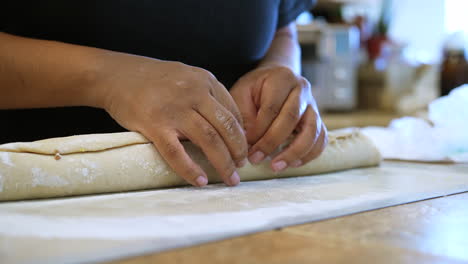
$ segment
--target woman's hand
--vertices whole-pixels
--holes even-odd
[[[236,82],[231,89],[231,93],[241,112],[246,130],[248,143],[252,145],[249,151],[249,161],[255,164],[262,161],[296,132],[298,132],[292,143],[272,160],[271,166],[274,171],[281,171],[289,166],[298,167],[319,156],[327,144],[327,130],[321,119],[314,99],[312,95],[310,84],[306,79],[293,73],[288,67],[273,65],[275,66],[262,66],[248,73]]]
[[[117,121],[127,129],[140,132],[152,141],[163,157],[175,171],[190,183],[199,186],[207,184],[207,174],[188,156],[179,140],[188,139],[199,146],[224,180],[229,185],[236,185],[240,181],[235,166],[241,166],[246,162],[247,152],[247,145],[240,114],[231,96],[212,74],[202,69],[175,62],[170,62],[94,48],[51,41],[24,38],[0,32],[0,109],[30,108],[72,106],[91,106],[105,109]]]
[[[127,129],[140,132],[152,141],[162,156],[177,173],[190,183],[196,186],[202,186],[207,184],[207,175],[187,154],[179,140],[188,139],[200,147],[220,175],[226,184],[233,186],[238,184],[240,180],[235,167],[241,167],[246,163],[247,151],[247,144],[245,134],[242,127],[242,120],[237,107],[231,96],[212,74],[205,70],[180,63],[156,60],[132,55],[114,53],[106,59],[104,79],[100,77],[97,90],[101,89],[99,98],[104,98],[99,104],[118,122]]]

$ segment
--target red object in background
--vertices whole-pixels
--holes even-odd
[[[385,58],[387,55],[387,51],[386,47],[392,43],[390,39],[385,32],[386,32],[386,27],[380,22],[377,26],[370,23],[366,17],[362,16],[356,16],[351,24],[356,25],[360,32],[360,36],[361,46],[365,47],[368,55],[369,61],[374,61],[380,58]]]
[[[367,41],[367,45],[366,46],[369,57],[370,60],[373,61],[380,57],[382,54],[383,56],[384,47],[390,43],[389,39],[386,35],[382,35],[378,34],[379,35],[374,35],[370,37]]]

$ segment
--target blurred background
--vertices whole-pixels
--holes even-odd
[[[314,94],[327,124],[330,129],[349,126],[387,125],[391,119],[401,116],[415,116],[424,118],[427,112],[427,105],[439,96],[448,94],[452,89],[468,82],[468,13],[468,0],[318,0],[313,9],[303,14],[297,19],[299,38],[302,49],[302,73],[312,83]]]

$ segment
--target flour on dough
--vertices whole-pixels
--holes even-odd
[[[11,200],[58,197],[76,195],[129,191],[179,186],[188,184],[173,171],[150,142],[140,134],[135,132],[83,135],[49,139],[32,142],[9,143],[0,146],[0,200]],[[329,142],[323,153],[316,159],[298,168],[289,168],[279,173],[272,172],[267,161],[257,165],[250,164],[238,170],[242,181],[311,175],[354,168],[378,165],[381,159],[379,152],[370,140],[359,131],[355,130],[330,131],[329,136]],[[189,142],[183,142],[184,147],[193,160],[199,164],[207,173],[210,183],[223,182],[219,176],[198,147]]]

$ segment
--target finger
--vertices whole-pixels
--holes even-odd
[[[280,113],[283,106],[291,91],[295,86],[297,82],[291,78],[286,75],[288,77],[276,78],[270,78],[265,80],[263,84],[262,91],[269,91],[261,94],[257,116],[255,127],[254,137],[252,143],[257,142],[267,131],[277,117]]]
[[[211,94],[214,99],[231,113],[236,119],[239,124],[243,127],[243,119],[238,107],[236,103],[229,92],[227,90],[220,82],[214,81],[213,86],[219,86],[212,89],[211,90]]]
[[[199,146],[213,166],[227,185],[234,186],[239,184],[240,180],[234,161],[232,160],[230,152],[222,138],[214,127],[202,116],[194,111],[190,121],[184,128],[183,133],[188,138],[194,143]]]
[[[328,133],[326,127],[322,123],[322,127],[320,135],[316,143],[311,151],[303,157],[302,158],[300,163],[305,164],[317,158],[318,158],[325,148],[328,143]]]
[[[175,172],[189,183],[195,186],[204,186],[208,183],[208,179],[205,172],[201,169],[199,165],[194,162],[191,158],[186,152],[183,146],[175,134],[169,133],[164,134],[156,135],[148,138],[154,143],[156,148],[164,159]],[[146,135],[152,135],[151,133]]]
[[[253,146],[249,154],[249,159],[252,163],[256,164],[262,161],[264,157],[269,155],[279,147],[282,143],[286,142],[287,138],[291,135],[301,118],[301,106],[300,89],[294,89],[290,94],[279,114],[263,137]]]
[[[241,125],[231,112],[225,108],[213,98],[195,110],[213,126],[222,138],[225,144],[228,148],[232,158],[234,161],[237,167],[243,167],[247,162],[246,158],[248,148],[245,134]]]
[[[231,93],[232,97],[236,104],[239,110],[243,120],[243,127],[245,131],[248,142],[254,143],[253,139],[253,135],[256,121],[257,117],[257,108],[254,102],[252,94],[252,87],[239,87],[244,86],[252,85],[251,83],[240,80],[236,85],[231,88]]]
[[[272,167],[274,171],[279,171],[284,169],[289,166],[293,167],[297,167],[302,165],[302,158],[306,156],[313,148],[317,143],[319,139],[322,128],[320,119],[315,111],[309,106],[306,111],[302,117],[300,124],[300,131],[289,146],[276,156],[272,161]]]

